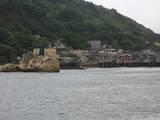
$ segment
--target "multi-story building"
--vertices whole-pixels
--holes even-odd
[[[101,41],[95,40],[87,42],[91,45],[91,50],[97,50],[101,49],[102,46]]]
[[[117,63],[120,64],[128,64],[132,63],[132,58],[134,57],[130,54],[128,53],[124,53],[122,54],[118,54],[117,57]]]
[[[82,63],[85,62],[89,61],[88,60],[88,56],[90,55],[90,52],[86,50],[72,50],[72,52],[71,50],[72,54],[77,55],[80,59]]]

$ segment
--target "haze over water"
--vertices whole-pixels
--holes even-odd
[[[59,73],[0,73],[0,120],[159,120],[160,118],[160,68],[115,68],[101,69],[95,68],[97,69],[79,70],[69,70],[63,71],[63,70]]]

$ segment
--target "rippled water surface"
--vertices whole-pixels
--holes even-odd
[[[0,120],[160,120],[160,68],[110,68],[106,69],[99,69],[77,70],[70,70],[62,71],[59,73],[0,73]]]

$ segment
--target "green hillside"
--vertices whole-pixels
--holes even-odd
[[[57,39],[63,39],[66,44],[75,48],[87,48],[87,41],[95,39],[100,40],[106,43],[110,44],[114,47],[132,50],[137,50],[152,47],[154,42],[160,41],[160,36],[157,34],[132,20],[122,15],[113,9],[106,9],[101,6],[97,6],[92,3],[86,2],[82,0],[0,0],[0,63],[9,62],[13,57],[18,56],[26,49],[31,49],[34,47],[44,47],[48,45],[48,43],[54,44]],[[37,37],[38,34],[41,37]]]

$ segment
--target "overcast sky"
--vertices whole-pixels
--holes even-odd
[[[101,5],[102,5],[107,8],[113,8],[117,9],[120,13],[129,17],[137,21],[137,22],[142,24],[148,28],[149,28],[158,33],[160,33],[160,0],[85,0],[87,1],[91,1],[96,4]]]

